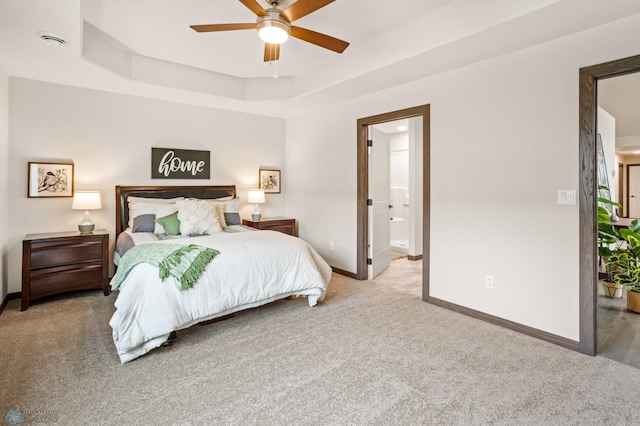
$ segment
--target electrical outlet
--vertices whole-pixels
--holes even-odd
[[[330,241],[329,248],[331,251],[335,250],[335,246],[334,241]]]
[[[491,289],[495,288],[494,287],[494,276],[492,275],[485,275],[485,287]]]

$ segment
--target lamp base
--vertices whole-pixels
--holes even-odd
[[[79,224],[78,227],[80,233],[92,233],[95,227],[95,224]]]
[[[254,206],[254,209],[251,215],[253,221],[259,221],[261,218],[261,211],[258,205],[258,203],[257,202]]]

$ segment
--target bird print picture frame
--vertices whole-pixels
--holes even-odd
[[[280,170],[259,169],[259,189],[263,189],[265,193],[281,193],[281,185]]]
[[[58,197],[73,197],[74,163],[69,163],[28,162],[28,198]]]

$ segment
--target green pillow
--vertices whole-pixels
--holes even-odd
[[[155,220],[157,223],[164,227],[166,235],[180,235],[180,222],[178,218],[178,212],[172,214]]]

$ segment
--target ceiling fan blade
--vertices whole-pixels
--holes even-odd
[[[241,0],[239,1],[252,11],[256,15],[261,17],[268,16],[268,14],[263,7],[258,4],[256,0]]]
[[[336,0],[298,0],[286,9],[281,13],[287,19],[292,22],[305,16],[331,3]]]
[[[290,34],[291,36],[316,45],[333,51],[341,54],[349,45],[349,43],[345,41],[320,33],[300,27],[292,26]]]
[[[279,57],[280,51],[280,46],[279,44],[275,44],[265,43],[264,56],[264,62],[278,61]]]
[[[198,32],[205,32],[226,31],[235,30],[256,29],[256,23],[247,23],[245,24],[217,24],[195,25],[189,26],[194,30]]]

